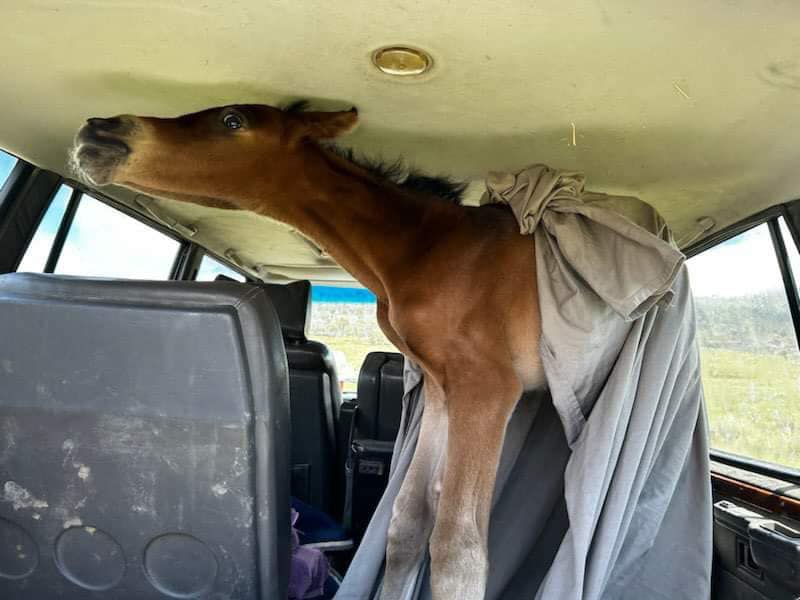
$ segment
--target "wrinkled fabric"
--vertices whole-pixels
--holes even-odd
[[[289,578],[288,595],[289,600],[302,600],[321,597],[324,591],[325,582],[328,576],[328,560],[320,550],[299,544],[299,531],[294,527],[297,522],[299,515],[293,507],[291,511],[292,529],[290,572]]]
[[[694,308],[683,255],[678,251],[663,220],[652,208],[637,199],[586,193],[583,176],[535,165],[518,173],[491,173],[482,203],[508,203],[520,223],[520,232],[533,236],[542,321],[541,355],[549,389],[524,395],[510,420],[499,469],[490,524],[487,600],[708,600],[710,593],[712,515],[707,430],[695,332]],[[403,423],[396,444],[390,481],[337,597],[342,600],[377,599],[391,509],[416,444],[424,399],[419,368],[406,359]],[[430,599],[428,557],[418,568],[408,600]]]

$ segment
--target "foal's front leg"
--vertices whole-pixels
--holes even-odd
[[[434,530],[430,540],[432,596],[434,600],[483,600],[485,592],[488,570],[488,526],[497,471],[508,421],[522,392],[522,386],[510,363],[500,363],[495,360],[460,360],[453,364],[453,376],[447,378],[448,385],[445,389],[449,433],[443,481]]]

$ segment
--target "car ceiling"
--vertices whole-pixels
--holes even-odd
[[[361,126],[344,141],[365,154],[393,158],[401,156],[421,169],[471,180],[469,197],[475,203],[488,170],[514,170],[536,162],[586,173],[590,190],[636,195],[656,206],[685,244],[769,206],[800,196],[800,4],[788,1],[689,0],[628,2],[618,0],[556,1],[376,1],[302,2],[251,0],[15,0],[1,3],[0,31],[3,84],[0,89],[0,146],[33,163],[66,175],[67,148],[84,118],[125,113],[170,116],[230,103],[278,103],[307,97],[320,109],[358,106]],[[110,187],[102,192],[176,229],[181,234],[263,278],[347,282],[350,278],[319,250],[296,233],[264,217],[141,197]],[[379,72],[369,60],[375,48],[399,44],[424,49],[434,58],[433,70],[419,78],[394,78]]]

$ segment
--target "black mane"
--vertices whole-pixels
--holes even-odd
[[[363,168],[372,175],[378,179],[390,182],[407,191],[435,196],[453,204],[461,205],[463,198],[463,194],[467,187],[467,183],[445,176],[433,176],[427,175],[416,169],[408,167],[402,159],[391,162],[369,158],[356,154],[354,150],[341,147],[335,144],[325,144],[327,149]],[[293,113],[307,111],[310,104],[304,100],[298,100],[281,107],[284,111]]]
[[[291,113],[304,112],[308,110],[310,103],[306,100],[298,100],[287,103],[280,108],[285,112]]]
[[[416,169],[408,167],[401,158],[391,163],[358,155],[350,148],[345,148],[332,144],[324,146],[342,157],[363,168],[376,178],[390,182],[407,191],[418,193],[424,193],[433,195],[455,204],[461,204],[467,184],[457,181],[445,176],[429,176]]]

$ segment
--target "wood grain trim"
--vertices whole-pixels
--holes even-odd
[[[800,521],[800,500],[783,495],[774,491],[769,490],[717,473],[711,472],[712,488],[715,494],[730,499],[738,499],[776,514],[785,516]]]

